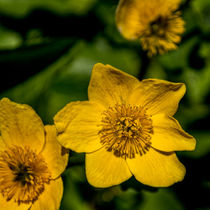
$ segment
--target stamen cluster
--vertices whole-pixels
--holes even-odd
[[[8,202],[12,199],[19,204],[24,203],[34,203],[38,199],[39,195],[43,192],[45,188],[45,184],[49,184],[51,176],[46,163],[41,155],[36,153],[28,147],[13,146],[7,149],[0,154],[0,192],[6,199]]]
[[[148,50],[148,55],[151,56],[158,53],[162,54],[167,51],[169,50],[173,50],[177,48],[176,44],[180,42],[181,38],[180,36],[184,31],[184,22],[180,16],[182,14],[179,12],[173,12],[170,14],[166,14],[165,16],[161,16],[157,17],[154,21],[150,22],[148,26],[140,34],[142,45],[144,50]]]
[[[109,152],[113,152],[115,156],[125,158],[123,159],[130,158],[130,159],[135,158],[136,154],[142,155],[146,153],[149,149],[151,145],[151,135],[153,132],[152,121],[150,117],[146,114],[146,110],[142,107],[133,105],[117,104],[116,105],[107,109],[103,114],[101,122],[102,129],[99,132],[101,145],[102,143]]]

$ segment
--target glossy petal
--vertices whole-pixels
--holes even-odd
[[[137,79],[132,76],[125,73],[109,65],[104,65],[99,63],[94,65],[92,72],[92,74],[88,90],[89,101],[95,101],[102,104],[107,107],[107,106],[114,105],[117,103],[125,103],[127,102],[127,98],[130,94],[133,89],[137,87],[140,83]]]
[[[103,148],[95,152],[88,154],[86,154],[86,174],[88,182],[92,185],[96,187],[108,187],[119,184],[128,179],[132,176],[132,175],[129,170],[125,160],[121,158],[114,156],[112,152],[108,152]]]
[[[61,133],[65,131],[69,124],[72,120],[77,115],[78,111],[77,106],[82,102],[76,101],[78,102],[73,102],[69,103],[58,112],[54,117],[54,122],[56,126],[58,133]]]
[[[183,180],[186,171],[184,166],[181,164],[177,158],[175,153],[162,153],[152,148],[150,148],[150,150],[144,155],[140,156],[136,156],[136,158],[134,159],[128,159],[126,160],[131,171],[134,175],[137,180],[146,185],[149,185],[155,187],[167,187],[175,183]]]
[[[0,137],[0,152],[5,150],[6,146],[6,145],[3,140],[1,136]]]
[[[69,154],[68,150],[61,146],[59,142],[57,140],[57,134],[55,126],[53,126],[47,125],[46,127],[45,125],[46,137],[46,143],[43,151],[42,154],[48,166],[50,172],[53,179],[57,178],[65,169],[66,166],[68,162],[68,154]]]
[[[3,210],[28,210],[30,208],[30,204],[24,204],[18,205],[17,203],[12,201],[13,200],[9,201],[5,201],[7,200],[3,197],[2,196],[1,192],[0,195],[0,209]]]
[[[30,210],[59,210],[60,204],[62,198],[63,192],[63,183],[61,178],[59,178],[54,181],[51,181],[49,185],[46,185],[46,187],[44,191],[39,197],[39,198],[32,206]]]
[[[69,104],[55,116],[54,120],[56,128],[60,131],[62,131],[58,136],[58,140],[64,147],[68,148],[77,152],[92,152],[102,147],[98,134],[100,128],[101,114],[104,108],[97,104],[91,102],[85,101],[73,105]],[[69,122],[67,119],[69,115]]]
[[[34,149],[38,152],[42,149],[45,142],[44,131],[44,126],[40,118],[30,106],[26,105],[19,104],[12,102],[9,99],[5,98],[0,101],[0,128],[2,137],[6,145],[10,146],[11,145],[16,145],[29,146]]]
[[[195,149],[196,141],[193,137],[184,131],[179,124],[173,117],[169,117],[164,114],[159,114],[152,117],[154,134],[152,136],[152,146],[157,149],[160,150],[168,152],[174,151],[189,150],[193,150]]]
[[[164,113],[168,115],[173,116],[176,111],[178,107],[178,104],[181,99],[185,93],[186,89],[185,85],[182,83],[174,83],[162,80],[156,79],[146,79],[141,82],[141,83],[139,87],[135,89],[131,96],[129,100],[131,104],[137,104],[146,108],[148,112],[148,114],[153,115],[160,113]]]

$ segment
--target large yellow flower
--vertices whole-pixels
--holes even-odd
[[[180,100],[183,96],[185,92],[185,85],[181,83],[174,83],[156,79],[146,79],[141,82],[135,78],[109,65],[96,64],[93,69],[88,91],[89,101],[77,102],[68,103],[54,118],[54,122],[58,131],[58,140],[64,146],[78,152],[86,152],[86,175],[90,184],[97,187],[107,187],[119,184],[128,179],[133,175],[139,181],[147,185],[158,187],[163,187],[171,185],[183,179],[185,174],[185,167],[179,162],[174,151],[183,150],[194,150],[195,146],[195,139],[184,131],[176,120],[172,117],[176,111]]]
[[[161,54],[167,51],[176,49],[176,44],[180,42],[181,38],[180,36],[184,31],[184,22],[180,16],[180,12],[176,11],[180,3],[180,0],[120,0],[116,13],[116,22],[119,30],[125,38],[130,39],[140,39],[142,44],[143,49],[148,51],[148,55],[151,56],[159,53]]]
[[[62,180],[60,176],[66,166],[68,158],[68,152],[58,143],[56,135],[57,135],[55,126],[44,126],[41,120],[30,106],[15,103],[6,98],[0,100],[0,153],[0,210],[23,210],[27,209],[34,210],[41,210],[46,209],[55,210],[59,209],[61,199],[63,192],[63,187]]]

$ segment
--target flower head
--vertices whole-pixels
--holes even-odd
[[[86,173],[89,183],[97,187],[107,187],[119,184],[134,175],[137,180],[147,185],[159,187],[168,186],[182,180],[185,174],[185,167],[179,162],[174,151],[185,150],[193,150],[195,147],[195,139],[184,131],[176,120],[172,117],[176,111],[180,100],[183,96],[185,92],[185,85],[181,83],[174,83],[156,79],[147,79],[140,81],[133,77],[109,65],[96,64],[93,69],[88,91],[89,101],[77,102],[73,102],[66,105],[54,118],[55,124],[58,131],[58,140],[64,146],[78,152],[86,152]]]
[[[124,0],[120,0],[116,13],[116,22],[119,30],[124,37],[128,39],[140,39],[143,49],[148,51],[148,55],[151,56],[159,53],[161,54],[170,50],[176,49],[176,44],[180,42],[181,38],[180,36],[184,31],[184,22],[180,16],[181,13],[177,10],[181,0]]]
[[[0,201],[2,210],[19,209],[29,209],[33,210],[44,209],[58,209],[61,201],[63,190],[62,180],[60,176],[66,166],[68,158],[68,152],[58,143],[56,135],[57,135],[55,127],[50,125],[44,126],[41,120],[31,107],[15,103],[6,98],[0,100],[0,129],[1,133],[0,138]]]

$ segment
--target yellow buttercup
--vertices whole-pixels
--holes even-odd
[[[68,152],[57,141],[55,126],[50,125],[44,126],[41,120],[30,106],[15,103],[6,98],[0,100],[0,129],[1,133],[0,140],[0,198],[1,210],[10,210],[14,209],[21,210],[27,209],[34,210],[50,209],[55,210],[59,209],[61,199],[63,192],[63,184],[60,175],[65,169],[68,159]]]
[[[120,0],[116,13],[116,23],[119,30],[124,37],[131,40],[140,40],[142,45],[143,49],[148,51],[149,57],[158,53],[162,54],[167,51],[176,49],[177,45],[176,44],[180,42],[181,38],[180,36],[184,31],[184,22],[180,16],[181,12],[177,11],[181,0]]]
[[[139,181],[147,185],[158,187],[165,187],[173,184],[183,179],[185,174],[185,167],[179,162],[174,151],[185,150],[194,150],[195,146],[195,139],[184,131],[176,120],[172,117],[176,111],[180,100],[183,96],[186,89],[184,84],[180,83],[174,83],[156,79],[147,79],[140,81],[133,77],[109,65],[98,64],[94,65],[88,91],[89,101],[77,102],[72,102],[66,105],[62,110],[58,112],[54,118],[55,125],[58,131],[58,141],[64,146],[77,152],[86,152],[86,172],[87,178],[90,184],[96,187],[107,187],[119,184],[128,179],[133,175]]]

